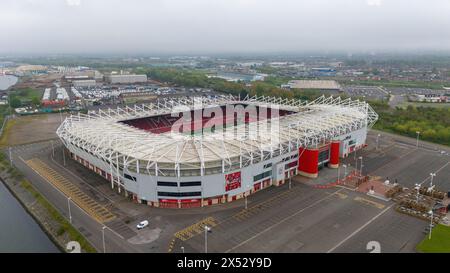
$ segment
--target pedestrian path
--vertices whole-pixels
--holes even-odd
[[[89,196],[83,192],[66,178],[43,162],[37,158],[24,161],[27,165],[56,188],[62,192],[67,196],[71,198],[71,200],[93,218],[100,223],[104,223],[112,220],[117,217],[106,208],[94,200]]]

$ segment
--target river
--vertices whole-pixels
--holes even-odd
[[[18,252],[19,253],[38,253],[61,252],[54,244],[47,236],[40,227],[15,198],[7,189],[4,184],[0,181],[0,253]]]
[[[12,86],[16,84],[18,80],[18,77],[10,75],[0,75],[0,90],[5,90]]]

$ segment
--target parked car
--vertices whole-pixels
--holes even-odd
[[[148,226],[149,225],[149,221],[148,220],[144,220],[137,224],[137,229],[142,229]]]

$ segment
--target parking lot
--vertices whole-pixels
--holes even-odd
[[[63,157],[60,143],[55,140],[15,146],[12,151],[15,164],[36,187],[68,218],[67,198],[49,178],[30,167],[28,163],[39,160],[67,185],[71,184],[80,191],[87,205],[101,205],[115,217],[100,222],[90,215],[82,205],[73,202],[72,209],[74,224],[97,248],[101,249],[102,224],[106,226],[106,248],[108,252],[182,252],[205,252],[204,225],[212,227],[208,234],[208,252],[367,252],[367,242],[379,241],[384,252],[415,252],[415,246],[423,237],[423,229],[427,225],[426,221],[394,212],[394,202],[381,200],[339,186],[325,189],[317,188],[306,179],[293,179],[291,185],[287,183],[279,187],[271,187],[248,197],[248,209],[244,208],[244,200],[210,207],[183,210],[154,208],[134,203],[123,195],[111,189],[110,183],[71,159]],[[386,177],[407,187],[428,179],[430,172],[436,172],[435,181],[439,188],[450,189],[450,171],[448,151],[437,145],[420,142],[417,150],[415,140],[382,133],[376,142],[378,132],[369,132],[367,147],[342,161],[353,168],[358,158],[362,156],[364,174]],[[149,226],[141,230],[136,230],[136,224],[145,219],[149,220]],[[328,179],[326,167],[322,177]]]

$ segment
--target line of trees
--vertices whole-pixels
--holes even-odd
[[[390,109],[387,103],[371,103],[374,109],[380,116],[379,120],[374,126],[375,129],[385,130],[407,136],[416,137],[416,132],[420,130],[421,139],[450,146],[450,107],[437,108],[431,107],[417,107],[410,105],[406,108],[400,108]]]
[[[249,85],[243,82],[231,82],[218,78],[208,78],[205,72],[193,70],[172,68],[140,68],[135,71],[137,73],[147,74],[149,78],[163,82],[168,82],[182,86],[189,87],[195,87],[208,88],[220,92],[234,95],[244,97],[247,95],[270,96],[275,96],[285,98],[293,98],[305,100],[313,100],[321,95],[320,91],[312,90],[287,90],[279,88],[277,84],[279,82],[272,80],[267,82],[263,81],[256,81]]]

